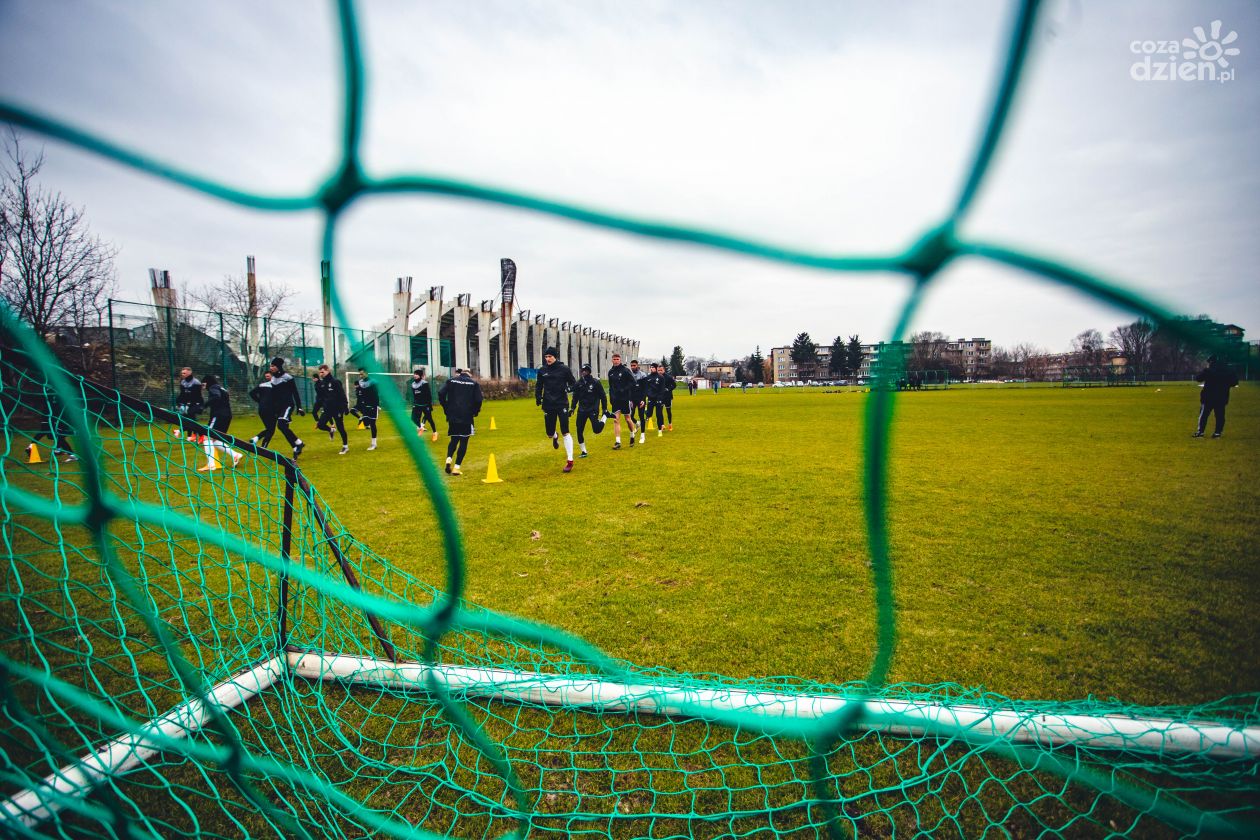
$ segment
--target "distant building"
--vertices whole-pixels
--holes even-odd
[[[734,366],[728,363],[714,362],[705,366],[704,378],[712,381],[727,382],[733,382],[735,378],[734,375]]]

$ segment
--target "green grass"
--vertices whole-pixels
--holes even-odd
[[[891,680],[917,683],[955,682],[1027,699],[1070,699],[1093,695],[1144,704],[1195,703],[1260,688],[1257,557],[1260,542],[1260,389],[1248,384],[1235,391],[1224,439],[1191,440],[1198,391],[1175,384],[1121,389],[956,389],[898,395],[893,429],[891,529],[899,633]],[[587,438],[592,455],[564,476],[532,401],[486,403],[461,477],[447,479],[468,549],[468,600],[569,630],[614,655],[642,664],[743,677],[789,675],[834,683],[865,676],[874,649],[873,605],[862,510],[862,391],[768,390],[677,397],[674,431],[631,450],[611,451],[612,430]],[[353,432],[350,456],[310,434],[301,466],[350,531],[399,567],[441,587],[444,575],[432,509],[394,433],[384,430],[378,451],[365,453],[366,432]],[[490,452],[506,484],[481,484]],[[425,445],[441,461],[447,438]]]

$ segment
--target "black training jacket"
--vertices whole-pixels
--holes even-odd
[[[202,382],[195,377],[180,380],[180,394],[177,400],[177,405],[186,406],[194,410],[200,410],[203,406],[203,389]]]
[[[413,406],[418,407],[432,407],[432,390],[428,379],[423,379],[417,382],[413,377],[410,383],[411,390],[413,398]]]
[[[287,372],[282,372],[277,376],[273,375],[271,383],[271,394],[273,410],[277,416],[283,415],[287,409],[301,409],[302,405],[296,382],[292,375]]]
[[[664,385],[664,378],[658,373],[650,373],[643,381],[643,387],[646,400],[652,403],[662,403],[664,399],[665,386]]]
[[[636,386],[635,379],[629,368],[623,363],[610,368],[608,373],[609,391],[613,400],[631,400],[635,397]]]
[[[462,373],[446,381],[438,391],[438,400],[449,422],[471,422],[480,412],[483,401],[481,386],[466,373]]]
[[[1239,381],[1236,374],[1227,366],[1213,363],[1196,375],[1195,380],[1204,384],[1200,396],[1202,403],[1210,405],[1228,405],[1230,388],[1238,386]]]
[[[572,404],[572,410],[576,411],[580,407],[584,412],[593,413],[598,410],[601,414],[607,411],[607,401],[605,392],[601,381],[592,376],[583,375],[579,378],[573,391]]]
[[[379,394],[376,384],[369,379],[361,379],[356,383],[355,390],[356,399],[355,409],[362,413],[375,414],[379,407]]]
[[[271,381],[265,380],[249,392],[249,396],[258,404],[258,413],[264,419],[268,419],[276,414],[274,399],[274,393]]]
[[[231,420],[232,414],[228,389],[219,384],[213,384],[206,389],[208,398],[207,402],[211,418],[223,421]]]
[[[550,365],[545,365],[538,369],[535,391],[536,401],[548,412],[561,412],[569,408],[568,394],[577,384],[570,369],[561,362],[557,361]]]
[[[664,402],[667,404],[672,403],[673,392],[677,385],[675,378],[669,374],[661,374],[662,378],[662,391]]]
[[[329,376],[319,379],[314,385],[315,395],[315,408],[328,415],[338,416],[346,414],[348,410],[348,404],[344,386],[338,378],[330,374]]]

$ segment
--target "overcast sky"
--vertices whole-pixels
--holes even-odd
[[[951,207],[988,108],[1013,13],[1011,2],[461,2],[361,2],[369,89],[363,160],[374,175],[421,171],[825,253],[880,253],[904,248]],[[1101,272],[1180,311],[1238,324],[1260,339],[1260,4],[1249,1],[1148,2],[1048,3],[1013,121],[965,234],[1029,247]],[[331,2],[76,2],[0,0],[0,97],[238,187],[272,193],[308,192],[326,176],[338,152],[341,69]],[[834,274],[616,234],[485,203],[414,196],[367,199],[353,206],[338,231],[338,268],[358,327],[387,319],[394,277],[411,274],[419,292],[434,284],[481,299],[497,294],[499,257],[516,259],[520,306],[642,340],[644,355],[661,355],[680,343],[687,353],[727,358],[787,343],[803,329],[821,343],[857,332],[865,342],[887,337],[908,284],[899,276]],[[28,146],[46,145],[45,183],[85,207],[94,230],[117,245],[120,298],[148,301],[148,267],[167,268],[182,288],[243,272],[246,254],[256,255],[260,277],[300,288],[304,310],[318,310],[319,215],[250,212],[129,170],[63,144],[26,135]],[[1027,275],[970,260],[952,265],[934,286],[913,328],[1063,349],[1084,328],[1107,331],[1132,317]],[[1136,81],[1131,76],[1133,41],[1177,42],[1219,18],[1222,38],[1236,30],[1231,81]]]

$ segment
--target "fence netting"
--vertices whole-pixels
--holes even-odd
[[[1255,835],[1260,697],[1249,694],[1198,707],[1144,708],[1094,701],[1031,704],[951,685],[887,684],[896,626],[887,520],[888,439],[897,389],[873,389],[865,413],[863,498],[877,613],[877,642],[866,679],[849,685],[820,685],[787,677],[738,682],[718,675],[674,673],[612,660],[579,638],[464,602],[464,560],[457,522],[434,465],[414,436],[401,436],[434,507],[446,565],[445,581],[428,583],[406,574],[353,538],[292,461],[208,430],[170,411],[159,358],[134,364],[152,383],[148,401],[68,375],[30,331],[0,306],[1,535],[6,553],[0,612],[0,819],[6,834],[74,836],[540,836],[983,835]],[[665,225],[472,184],[418,175],[369,177],[358,158],[364,84],[353,3],[338,2],[345,73],[344,153],[336,171],[310,196],[262,196],[202,178],[34,113],[0,103],[0,118],[239,205],[281,212],[319,208],[327,215],[321,256],[332,265],[331,304],[339,322],[346,322],[333,245],[339,210],[358,196],[403,191],[458,195],[618,230],[833,271],[893,270],[917,279],[891,340],[900,340],[932,279],[953,258],[986,259],[1031,272],[1175,328],[1175,317],[1127,289],[1056,261],[956,234],[997,149],[1035,30],[1037,2],[1020,3],[991,112],[952,214],[902,254],[853,257],[806,253],[696,228]],[[191,325],[185,338],[155,317],[146,346],[160,358],[163,338],[224,367],[253,362],[254,339],[222,324]],[[206,435],[244,457],[204,473]],[[407,419],[400,394],[384,389],[384,407],[402,427]],[[309,338],[286,336],[275,347],[310,347]],[[363,364],[379,372],[383,363],[371,352]]]

